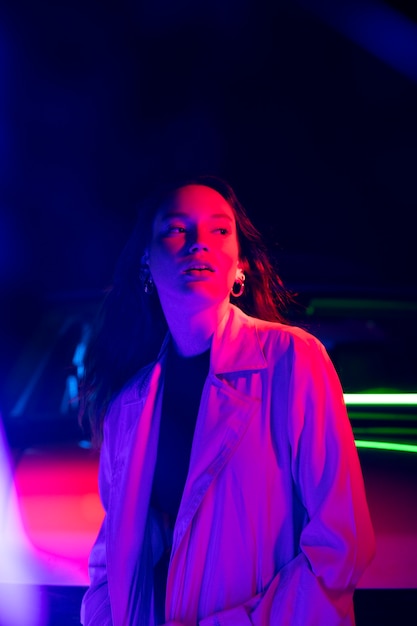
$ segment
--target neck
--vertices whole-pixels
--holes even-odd
[[[216,329],[227,312],[229,305],[228,299],[221,306],[217,305],[202,310],[192,311],[185,311],[183,307],[171,307],[163,308],[167,323],[177,350],[182,356],[193,356],[202,353],[210,348],[213,336]]]

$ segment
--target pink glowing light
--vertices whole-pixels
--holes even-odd
[[[20,460],[15,472],[15,484],[19,501],[21,518],[26,534],[42,559],[48,565],[43,577],[44,584],[79,585],[88,585],[88,555],[103,518],[103,511],[97,489],[97,457],[92,451],[68,447],[64,449],[36,450],[27,451]]]

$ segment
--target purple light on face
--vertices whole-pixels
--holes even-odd
[[[15,489],[12,469],[0,414],[0,562],[0,625],[5,626],[47,626],[47,612],[41,587],[36,584],[36,562],[34,552],[30,543],[27,539],[21,520],[17,497]]]

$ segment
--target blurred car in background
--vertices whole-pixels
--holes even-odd
[[[84,586],[88,584],[87,559],[103,516],[97,489],[98,452],[91,447],[88,431],[83,430],[78,423],[78,386],[83,370],[83,357],[92,324],[101,300],[101,294],[67,295],[54,294],[48,301],[35,333],[14,360],[0,388],[0,403],[7,454],[12,486],[3,486],[3,493],[10,494],[15,490],[20,529],[25,538],[24,549],[30,546],[35,568],[24,568],[17,576],[21,582]],[[345,293],[311,288],[299,291],[298,304],[290,314],[291,322],[300,325],[317,336],[326,347],[340,376],[363,469],[366,489],[377,538],[377,556],[359,584],[366,588],[400,588],[417,586],[417,368],[415,362],[417,351],[417,294]],[[4,567],[0,569],[0,583],[16,579],[16,572]],[[7,497],[0,500],[0,504],[7,507]]]
[[[95,294],[57,295],[47,300],[35,331],[21,352],[12,363],[9,375],[1,383],[0,410],[18,505],[18,511],[25,536],[24,541],[25,551],[30,547],[31,567],[22,568],[18,576],[19,582],[28,583],[67,585],[87,585],[87,557],[103,516],[103,512],[97,490],[98,451],[92,449],[88,432],[78,424],[78,386],[83,370],[83,357],[90,329],[99,305],[101,294]],[[12,565],[0,569],[0,582],[17,581]],[[13,540],[21,546],[21,537]]]

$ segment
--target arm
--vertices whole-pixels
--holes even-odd
[[[335,626],[354,624],[352,595],[361,575],[374,554],[374,536],[366,500],[362,474],[350,424],[344,403],[340,383],[329,357],[319,342],[312,340],[301,346],[294,359],[290,393],[287,430],[291,449],[291,472],[295,491],[307,514],[307,520],[301,532],[298,555],[278,572],[266,590],[242,605],[203,619],[199,626],[314,626],[318,625]]]
[[[105,547],[105,530],[106,520],[104,520],[101,528],[90,554],[89,563],[90,585],[83,598],[81,608],[81,623],[84,626],[112,626],[112,621],[110,603],[108,595]]]

